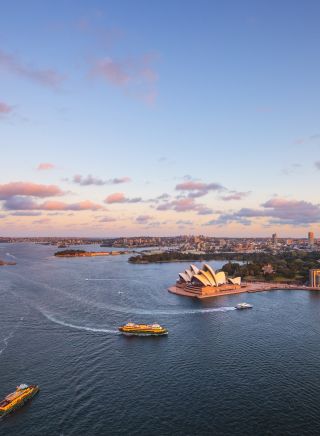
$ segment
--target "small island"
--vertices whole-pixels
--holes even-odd
[[[92,257],[103,256],[107,256],[111,255],[112,256],[116,255],[125,254],[125,252],[121,251],[114,251],[102,252],[104,251],[98,252],[88,252],[84,250],[77,250],[69,249],[67,250],[59,251],[55,253],[54,252],[54,256],[61,257]]]

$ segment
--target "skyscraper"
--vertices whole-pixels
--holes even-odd
[[[314,232],[308,232],[308,241],[309,245],[312,245],[310,246],[314,245]]]
[[[277,244],[277,234],[275,233],[273,234],[272,235],[272,242],[273,246],[276,246]]]

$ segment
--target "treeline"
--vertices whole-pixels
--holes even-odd
[[[269,281],[289,281],[303,283],[308,282],[309,276],[309,270],[314,268],[316,269],[320,267],[319,258],[320,260],[320,253],[315,252],[295,251],[287,253],[280,253],[275,255],[267,254],[257,254],[249,259],[246,259],[245,263],[241,264],[233,262],[229,262],[223,266],[223,270],[230,275],[239,275],[245,279],[261,279]]]
[[[161,252],[163,253],[149,254],[142,254],[135,256],[130,257],[128,260],[131,263],[155,263],[160,262],[193,261],[216,260],[225,260],[227,256],[215,253],[205,254],[184,253],[178,252]]]
[[[129,262],[138,264],[143,263],[188,261],[188,262],[197,261],[224,260],[228,261],[221,269],[230,276],[240,276],[245,280],[288,281],[303,283],[308,282],[309,270],[315,268],[320,268],[320,253],[316,252],[298,251],[290,251],[292,252],[279,253],[275,254],[269,253],[213,253],[201,254],[174,252],[167,252],[148,255],[143,254],[129,258]]]
[[[53,254],[56,256],[75,256],[86,253],[86,251],[84,250],[77,250],[69,249],[67,250],[59,251]]]

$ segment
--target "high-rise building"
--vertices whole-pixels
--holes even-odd
[[[312,232],[308,232],[308,241],[309,245],[314,245],[314,233]]]
[[[273,234],[272,235],[272,243],[274,246],[277,245],[277,234],[275,233]]]
[[[309,272],[309,285],[312,287],[320,287],[320,269],[311,269]]]

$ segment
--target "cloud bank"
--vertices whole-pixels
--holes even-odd
[[[254,219],[266,218],[270,224],[286,224],[295,226],[308,225],[320,222],[320,208],[319,204],[313,204],[313,203],[301,200],[289,200],[281,198],[274,198],[269,200],[261,205],[262,209],[243,208],[235,212],[228,214],[221,214],[217,219],[209,221],[206,225],[226,225],[234,222],[246,225],[250,225]]]

